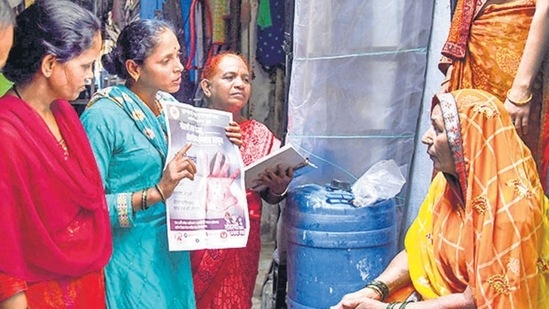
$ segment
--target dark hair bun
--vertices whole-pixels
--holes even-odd
[[[108,53],[103,55],[101,59],[102,64],[105,69],[109,74],[114,75],[119,75],[119,76],[119,77],[124,78],[124,76],[120,76],[120,74],[123,74],[124,72],[122,65],[117,56],[117,52],[115,48]]]

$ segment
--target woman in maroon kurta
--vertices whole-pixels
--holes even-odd
[[[237,249],[200,250],[191,253],[191,259],[197,308],[226,309],[238,308],[242,309],[251,308],[253,292],[257,275],[260,249],[260,225],[262,198],[268,203],[275,204],[281,201],[285,198],[288,185],[293,176],[293,170],[279,167],[275,170],[269,170],[264,173],[260,181],[267,189],[260,192],[250,190],[246,192],[249,211],[250,225],[250,233],[246,247]],[[241,116],[240,112],[247,102],[251,91],[251,76],[248,64],[241,56],[229,52],[225,52],[208,59],[202,74],[201,86],[210,108],[227,111],[233,113],[233,118],[241,127],[242,138],[241,155],[246,166],[265,156],[280,146],[280,142],[270,131],[266,126],[254,120],[248,120]]]

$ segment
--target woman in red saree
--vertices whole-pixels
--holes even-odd
[[[276,170],[267,170],[260,181],[267,188],[261,192],[249,190],[246,192],[249,211],[250,225],[250,232],[246,248],[232,249],[200,250],[191,253],[191,263],[197,308],[202,309],[228,309],[237,308],[242,309],[251,308],[254,287],[258,271],[259,255],[261,246],[260,239],[260,225],[262,198],[268,203],[275,204],[285,198],[287,187],[293,176],[293,170],[280,168]],[[280,146],[280,142],[270,131],[266,126],[254,120],[246,119],[239,114],[249,99],[251,88],[251,75],[248,64],[241,56],[229,52],[225,52],[209,58],[202,73],[201,87],[210,108],[227,111],[233,113],[233,118],[241,127],[242,138],[241,155],[246,166],[268,154]]]
[[[549,166],[549,128],[547,103],[549,84],[546,79],[549,72],[549,65],[546,56],[549,45],[549,0],[458,0],[447,41],[442,50],[443,58],[440,63],[440,69],[447,77],[442,83],[443,91],[449,91],[468,88],[480,89],[493,94],[504,103],[519,134],[531,150],[537,163],[541,181],[546,191],[547,173]]]
[[[16,84],[0,100],[0,148],[2,152],[0,163],[0,190],[2,197],[0,256],[0,308],[105,308],[103,269],[112,251],[109,219],[100,176],[92,151],[82,126],[73,108],[67,101],[76,99],[92,75],[92,64],[99,55],[101,44],[99,21],[92,13],[71,2],[63,0],[41,0],[30,6],[17,17],[14,44],[3,73]]]
[[[549,291],[546,286],[549,275],[549,219],[547,215],[548,202],[543,192],[531,152],[518,136],[501,102],[495,96],[483,91],[466,89],[435,96],[433,103],[430,128],[421,138],[438,173],[431,185],[417,217],[406,234],[405,249],[395,257],[384,272],[363,289],[346,295],[334,309],[360,308],[502,308],[545,308]],[[405,302],[405,290],[418,292],[423,300],[417,303]]]

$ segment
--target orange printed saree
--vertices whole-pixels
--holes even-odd
[[[535,9],[535,0],[520,0],[502,4],[490,4],[481,10],[486,1],[476,1],[466,0],[458,2],[458,10],[452,24],[448,41],[445,45],[442,52],[454,66],[450,80],[450,91],[469,88],[480,89],[493,94],[504,103],[507,92],[511,87],[521,59]],[[539,74],[532,87],[533,99],[530,105],[529,131],[527,135],[521,137],[531,150],[537,163],[543,187],[547,178],[547,162],[549,154],[543,155],[544,141],[549,140],[549,127],[544,129],[547,111],[543,103],[542,84],[543,86],[542,74]],[[463,44],[465,34],[466,44]]]
[[[471,289],[477,308],[541,308],[537,304],[545,304],[548,291],[546,281],[548,276],[549,240],[545,234],[549,226],[546,212],[547,202],[542,190],[531,153],[518,136],[501,102],[493,96],[483,91],[475,90],[461,90],[436,96],[433,104],[441,104],[444,122],[455,163],[458,177],[438,173],[433,181],[418,216],[407,233],[405,245],[408,256],[410,273],[415,289],[426,299],[465,291],[467,287]]]

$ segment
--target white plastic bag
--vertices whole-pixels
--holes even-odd
[[[399,193],[406,181],[399,168],[393,160],[383,160],[373,165],[368,171],[367,171],[353,184],[351,188],[354,195],[353,206],[361,207],[373,204],[377,201],[394,197]]]

